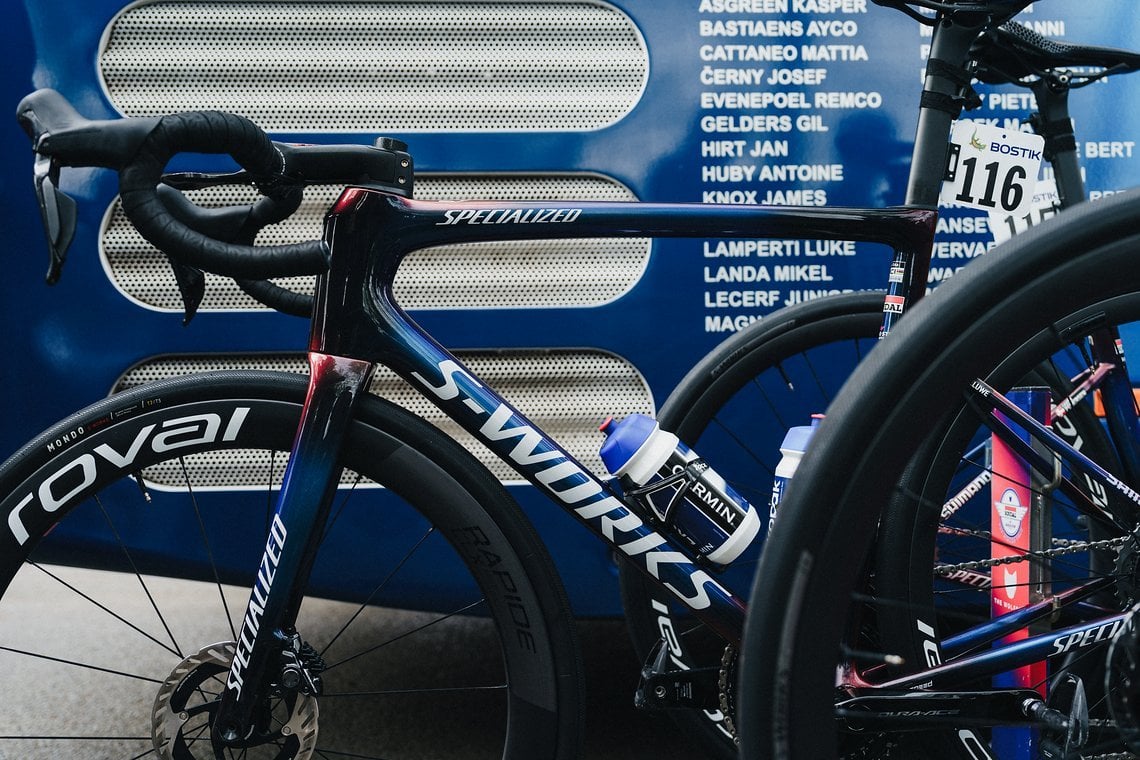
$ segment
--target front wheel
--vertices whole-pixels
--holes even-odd
[[[264,373],[221,373],[156,383],[113,396],[73,416],[27,445],[0,468],[0,504],[6,519],[0,550],[0,663],[6,692],[0,756],[27,758],[178,758],[441,757],[460,752],[514,760],[575,757],[581,710],[581,675],[569,606],[551,563],[535,534],[499,483],[460,447],[417,417],[374,397],[363,399],[342,455],[344,470],[298,621],[300,672],[320,685],[282,691],[264,705],[256,735],[243,747],[216,749],[209,740],[211,715],[236,649],[251,587],[272,581],[273,568],[258,567],[268,536],[283,539],[272,512],[306,391],[305,378]]]

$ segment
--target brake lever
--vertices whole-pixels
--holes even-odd
[[[59,280],[69,247],[74,237],[77,221],[77,205],[74,199],[59,190],[59,166],[48,156],[37,153],[34,164],[33,176],[36,194],[49,249],[49,267],[45,278],[48,285],[53,285]]]

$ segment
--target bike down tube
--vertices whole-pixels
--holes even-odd
[[[1111,587],[1114,581],[1109,578],[1098,578],[1090,582],[1063,591],[1033,604],[999,616],[947,638],[940,643],[941,653],[948,661],[989,644],[1033,623],[1054,616],[1060,610],[1079,603]],[[1100,616],[1110,616],[1114,611],[1089,605],[1089,609],[1096,609]]]
[[[976,654],[966,656],[892,680],[873,684],[875,688],[894,689],[931,688],[935,690],[963,685],[1054,656],[1082,650],[1087,647],[1110,642],[1126,622],[1130,613],[1120,612],[1103,618],[1037,635]]]
[[[967,400],[976,407],[989,413],[983,415],[982,420],[985,425],[1002,438],[1023,457],[1043,472],[1051,471],[1050,463],[1021,440],[1006,422],[992,412],[999,412],[1039,441],[1056,457],[1063,461],[1072,469],[1080,472],[1104,486],[1109,493],[1117,494],[1130,509],[1132,517],[1140,513],[1140,495],[1131,486],[1105,470],[1055,433],[1023,412],[984,381],[977,379],[972,386]],[[1099,506],[1072,485],[1068,479],[1061,477],[1059,487],[1073,496],[1077,508],[1084,507],[1083,511],[1089,518],[1098,519],[1124,532],[1119,518]]]

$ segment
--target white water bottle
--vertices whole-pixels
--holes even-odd
[[[788,430],[780,447],[781,459],[776,468],[769,508],[768,536],[772,534],[777,514],[777,509],[807,447],[823,416],[822,414],[813,414],[811,425],[793,427]]]
[[[758,512],[700,457],[679,441],[676,435],[660,429],[656,421],[644,415],[633,414],[617,422],[610,417],[599,428],[608,436],[600,451],[601,457],[609,472],[619,477],[627,495],[643,508],[644,514],[687,548],[717,564],[728,564],[737,558],[758,534],[761,520]]]

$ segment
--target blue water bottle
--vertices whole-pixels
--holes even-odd
[[[634,414],[619,421],[609,418],[599,427],[607,437],[600,450],[602,460],[609,472],[619,477],[626,494],[655,523],[689,549],[712,562],[723,565],[734,561],[758,535],[761,520],[758,512],[700,457],[679,441],[676,435],[660,429],[656,421],[644,415]]]
[[[797,426],[789,429],[780,447],[782,457],[776,468],[769,508],[768,536],[770,536],[775,524],[778,506],[814,433],[823,417],[823,414],[813,414],[811,424],[807,426]]]

